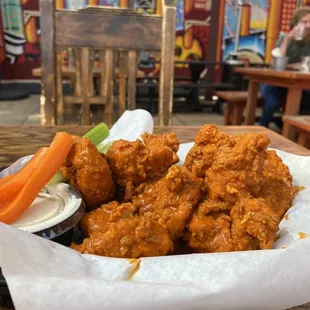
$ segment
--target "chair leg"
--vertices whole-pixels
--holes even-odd
[[[162,31],[161,54],[160,72],[159,89],[159,98],[158,102],[159,106],[158,111],[158,118],[160,126],[171,126],[173,105],[173,87],[174,65],[173,66],[174,58],[175,39],[176,27],[176,13],[174,7],[165,5],[163,8]]]
[[[235,104],[233,108],[233,116],[232,125],[241,125],[243,120],[243,114],[244,106],[239,104]]]
[[[298,138],[298,144],[303,146],[306,147],[307,147],[310,140],[310,135],[309,133],[302,130],[300,130]]]
[[[128,79],[127,86],[128,92],[127,90],[128,96],[128,109],[132,110],[136,109],[136,88],[137,68],[137,52],[135,51],[130,50],[129,52],[128,50]]]
[[[103,83],[104,93],[106,97],[105,108],[105,121],[108,126],[112,126],[113,122],[113,116],[114,106],[113,104],[114,100],[114,96],[113,92],[114,88],[114,54],[115,56],[114,51],[110,49],[106,49],[105,51],[104,58],[104,69],[105,73],[103,77]]]
[[[119,102],[118,117],[122,115],[126,110],[126,90],[127,82],[126,78],[127,74],[127,53],[123,51],[119,52]]]
[[[81,47],[81,62],[82,66],[81,77],[82,83],[84,86],[83,90],[82,88],[83,102],[82,106],[83,108],[82,117],[81,122],[82,120],[82,125],[90,125],[90,104],[89,100],[90,96],[89,82],[90,68],[89,61],[90,63],[89,54],[89,49],[85,47]]]
[[[227,102],[226,105],[224,113],[224,124],[227,125],[232,125],[233,106],[234,105],[230,102]]]
[[[64,124],[64,109],[63,90],[63,85],[61,68],[62,64],[62,56],[61,52],[57,52],[56,77],[56,109],[57,113],[56,120],[56,124],[60,125]]]
[[[41,126],[45,126],[46,124],[46,120],[45,107],[45,103],[46,99],[44,94],[45,93],[41,91],[40,100],[40,106],[41,122]]]

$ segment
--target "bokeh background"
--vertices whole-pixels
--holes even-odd
[[[211,48],[220,47],[216,50],[217,60],[226,59],[233,48],[237,19],[237,11],[233,0],[177,0],[177,14],[175,60],[202,60],[207,59]],[[40,66],[40,17],[38,0],[1,0],[0,15],[0,62],[2,69],[3,79],[26,80],[33,80],[32,69]],[[239,54],[243,57],[247,58],[253,63],[270,63],[270,52],[275,43],[280,31],[288,31],[290,18],[296,7],[303,5],[310,5],[310,0],[250,0],[251,7],[243,7],[243,13],[241,35],[239,46]],[[56,8],[75,10],[90,5],[99,5],[119,7],[143,7],[141,0],[56,0]],[[215,7],[216,2],[217,17],[222,18],[215,42],[210,39],[210,32],[212,11]],[[149,14],[155,14],[159,9],[159,0],[148,1],[148,8],[139,8]],[[151,56],[143,52],[140,59],[146,59]],[[64,56],[64,66],[69,60]]]

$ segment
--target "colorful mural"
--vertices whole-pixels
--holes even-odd
[[[31,69],[40,66],[40,36],[39,13],[38,0],[1,0],[1,17],[2,21],[0,28],[2,27],[2,34],[0,31],[0,63],[6,64],[3,74],[3,78],[10,78],[14,73],[14,78],[18,79],[22,79],[31,77]],[[1,49],[2,45],[4,49],[1,54]]]
[[[208,53],[209,32],[211,19],[211,6],[212,0],[177,0],[176,32],[175,53],[175,61],[185,61],[205,59]],[[154,55],[150,55],[143,53],[140,58],[144,60],[154,58]],[[187,68],[189,65],[176,64],[176,68]],[[153,74],[158,73],[158,69],[156,66]],[[157,0],[157,6],[158,4],[160,0]],[[178,75],[182,71],[178,71]]]
[[[209,33],[211,21],[211,14],[212,0],[178,0],[177,5],[178,16],[177,23],[176,46],[175,60],[182,61],[205,59],[208,53],[208,49]],[[183,16],[183,19],[179,16]]]
[[[33,68],[40,66],[40,49],[39,0],[1,0],[1,12],[2,22],[0,25],[0,63],[5,64],[4,78],[11,78],[12,74],[12,70],[6,70],[11,67],[16,69],[14,73],[16,79],[28,79],[32,77],[31,72]],[[188,60],[203,59],[207,56],[208,50],[208,42],[211,17],[211,0],[177,0],[177,14],[176,60]],[[64,9],[76,10],[89,5],[128,6],[128,0],[55,0],[57,9]],[[147,59],[156,57],[156,55],[141,54],[141,59]],[[156,0],[156,6],[160,9],[159,0]],[[68,61],[65,58],[64,62]],[[1,32],[1,25],[3,29]]]
[[[32,69],[40,66],[40,31],[39,0],[0,0],[0,64],[2,64],[4,79],[32,79]],[[250,6],[244,6],[242,12],[241,36],[238,49],[238,54],[254,63],[270,62],[270,53],[276,41],[280,31],[288,31],[289,21],[297,5],[310,5],[310,0],[249,0]],[[177,6],[177,15],[175,51],[175,60],[180,61],[205,59],[208,55],[212,4],[212,0],[176,0]],[[225,60],[233,50],[235,30],[236,32],[237,11],[235,5],[236,0],[217,0],[225,2],[225,12],[223,22],[222,39],[211,43],[219,45],[218,52],[222,48],[222,53],[217,53],[218,57]],[[128,4],[134,2],[127,0],[56,0],[56,8],[63,8],[74,10],[90,5],[100,5],[128,7]],[[140,59],[157,59],[158,55],[142,53]],[[160,0],[154,0],[156,13],[159,14],[161,10]],[[153,72],[158,74],[158,65]],[[177,65],[181,71],[185,66]],[[63,62],[68,63],[67,55]]]
[[[4,37],[3,34],[2,19],[1,8],[0,10],[0,65],[3,61],[4,62],[6,56],[5,47]]]
[[[3,79],[29,79],[33,78],[32,74],[32,70],[40,66],[40,25],[39,0],[0,0],[0,62],[3,68]],[[119,0],[63,0],[56,0],[56,7],[60,9],[65,8],[65,9],[76,10],[87,5],[98,5],[119,6]],[[65,58],[64,63],[68,60]],[[128,1],[126,0],[120,0],[121,1]]]
[[[176,19],[176,30],[179,31],[184,29],[184,0],[177,0],[176,9],[176,14],[177,12]]]
[[[265,51],[266,32],[268,20],[269,0],[250,0],[250,6],[244,6],[242,9],[242,16],[241,35],[237,53],[244,58],[248,58],[253,63],[264,63]],[[227,0],[226,2],[222,43],[223,49],[222,58],[224,60],[228,58],[234,47],[234,38],[237,25],[237,8],[235,1]]]
[[[28,61],[32,61],[39,60],[40,56],[39,43],[39,24],[38,3],[28,1],[12,0],[2,0],[1,6],[3,25],[3,30],[7,62],[11,64],[22,64]]]

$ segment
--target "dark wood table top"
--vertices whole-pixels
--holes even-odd
[[[310,80],[310,74],[297,71],[288,71],[290,70],[282,71],[276,71],[272,69],[268,68],[263,68],[243,67],[236,67],[234,70],[239,73],[243,74],[249,77],[258,75],[262,76],[278,78],[285,79],[297,79]]]
[[[66,131],[72,134],[81,136],[87,132],[93,127],[89,126],[56,126],[50,127],[28,126],[0,126],[0,167],[6,166],[12,163],[19,158],[26,155],[33,154],[39,147],[49,145],[57,131]],[[271,147],[296,154],[301,155],[310,156],[310,151],[302,147],[280,135],[264,127],[256,126],[220,126],[221,130],[229,133],[235,135],[251,132],[263,133],[269,136],[271,143]],[[192,142],[194,139],[200,127],[188,126],[181,126],[177,127],[155,127],[154,133],[159,134],[167,132],[175,132],[179,138],[181,143]],[[292,308],[295,310],[310,310],[310,303],[301,306]],[[0,310],[4,310],[8,309],[0,306]]]
[[[269,84],[280,87],[290,88],[292,87],[296,89],[308,89],[310,86],[310,74],[296,71],[276,71],[272,69],[266,68],[239,67],[235,68],[235,72],[242,74],[247,77],[250,81],[258,83],[264,83]]]
[[[92,126],[80,126],[54,126],[50,127],[28,126],[0,126],[0,167],[8,166],[9,165],[21,157],[27,155],[32,154],[42,146],[48,146],[52,140],[56,132],[61,131],[66,131],[72,134],[81,136],[90,130]],[[256,126],[220,126],[221,129],[231,134],[240,134],[248,132],[259,132],[268,135],[271,141],[271,147],[299,155],[310,155],[310,150],[307,149],[264,127]],[[200,127],[186,126],[182,126],[178,127],[156,127],[153,131],[158,134],[166,132],[175,132],[182,143],[193,141]]]

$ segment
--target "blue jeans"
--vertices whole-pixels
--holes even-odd
[[[286,98],[287,93],[287,89],[279,87],[266,84],[260,84],[260,92],[265,101],[263,108],[263,113],[261,118],[259,124],[263,126],[268,127],[269,123],[273,120],[273,114],[280,108],[282,100]],[[302,96],[301,104],[300,109],[300,114],[310,114],[310,90],[304,90]]]

